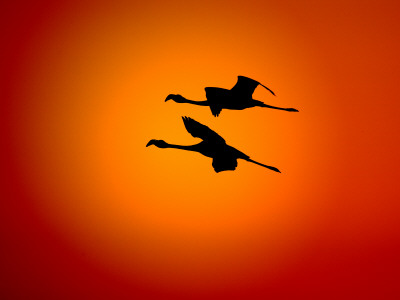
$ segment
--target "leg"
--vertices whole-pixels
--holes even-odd
[[[274,109],[287,111],[292,112],[298,112],[298,110],[293,108],[284,108],[272,106],[268,105],[263,103],[261,106],[262,107],[264,107]]]

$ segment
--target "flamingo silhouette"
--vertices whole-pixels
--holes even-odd
[[[298,110],[293,108],[284,108],[268,105],[260,101],[252,99],[252,95],[257,86],[260,85],[265,88],[275,96],[274,92],[267,87],[256,81],[250,78],[242,76],[238,76],[237,82],[231,90],[214,87],[206,87],[205,89],[207,101],[195,101],[187,99],[178,94],[169,94],[165,101],[172,100],[178,103],[187,103],[202,106],[209,106],[213,115],[218,117],[222,109],[240,110],[257,106],[292,112],[298,112]]]
[[[203,140],[203,141],[197,144],[187,146],[170,144],[162,140],[157,140],[153,139],[148,142],[146,146],[154,145],[159,148],[172,148],[190,151],[198,152],[202,155],[213,158],[212,165],[216,173],[223,171],[230,170],[235,170],[237,166],[237,159],[242,159],[256,164],[280,173],[280,172],[277,168],[260,163],[253,160],[248,156],[240,151],[226,144],[225,140],[215,132],[206,126],[188,117],[182,117],[185,126],[187,130],[193,137],[197,137]]]

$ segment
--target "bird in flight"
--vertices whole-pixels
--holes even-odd
[[[280,172],[277,168],[260,163],[253,160],[247,155],[236,149],[226,144],[225,140],[219,135],[208,127],[188,117],[182,117],[186,130],[194,137],[202,139],[200,143],[193,145],[178,145],[170,144],[162,140],[157,140],[153,139],[148,142],[146,146],[154,145],[159,148],[172,148],[197,152],[213,159],[212,165],[216,173],[228,170],[235,170],[237,166],[237,159],[242,159],[256,164],[280,173]]]
[[[230,90],[216,87],[206,87],[205,90],[207,100],[201,101],[196,101],[190,100],[178,94],[169,94],[165,101],[172,100],[178,103],[187,103],[202,106],[209,106],[213,115],[218,117],[222,109],[239,110],[259,106],[257,107],[262,107],[293,112],[298,112],[298,110],[293,108],[284,108],[268,105],[252,98],[253,93],[257,86],[260,85],[266,89],[275,96],[274,92],[264,85],[250,78],[242,76],[238,76],[238,79],[234,87]]]

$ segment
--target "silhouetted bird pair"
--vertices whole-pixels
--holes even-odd
[[[198,144],[187,146],[169,144],[162,140],[150,140],[146,146],[154,145],[160,148],[172,148],[190,151],[198,152],[213,159],[212,165],[216,173],[223,171],[230,170],[235,170],[237,166],[237,159],[243,159],[275,171],[280,172],[277,168],[259,163],[249,158],[250,157],[231,146],[227,145],[224,139],[215,132],[206,126],[188,117],[183,117],[184,124],[188,132],[194,137],[201,138],[203,141]],[[189,100],[180,95],[171,94],[167,96],[166,101],[171,99],[178,103],[186,103],[210,107],[212,113],[215,117],[219,116],[222,109],[240,110],[257,106],[264,107],[292,112],[298,112],[298,110],[291,108],[283,108],[267,105],[262,102],[252,98],[252,94],[259,84],[275,95],[273,91],[255,80],[242,76],[238,76],[238,80],[234,87],[229,90],[222,88],[210,87],[205,88],[207,101],[197,101]]]

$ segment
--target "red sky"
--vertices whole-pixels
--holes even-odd
[[[398,299],[400,234],[399,213],[399,122],[398,79],[400,74],[398,4],[394,1],[290,1],[266,1],[149,1],[145,3],[130,1],[60,1],[56,3],[19,1],[7,3],[0,13],[2,37],[0,78],[1,192],[0,299]],[[231,144],[258,161],[278,167],[281,175],[242,161],[235,172],[214,173],[210,160],[192,153],[144,147],[153,137],[177,144],[189,144],[197,141],[186,132],[180,116],[189,116],[217,131]],[[225,110],[215,119],[207,108],[163,101],[168,93],[179,93],[191,99],[203,100],[205,86],[232,87],[238,75],[245,75],[260,81],[276,92],[275,98],[260,88],[254,96],[268,104],[299,109],[299,114],[256,108],[238,112]]]

